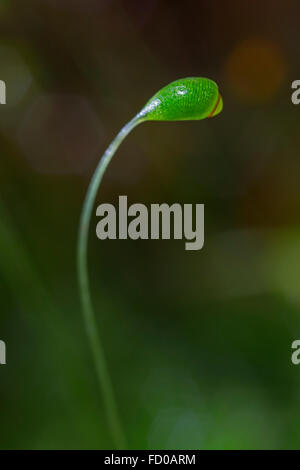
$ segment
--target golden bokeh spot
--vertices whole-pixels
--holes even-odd
[[[287,67],[284,58],[280,49],[274,42],[263,39],[254,38],[246,40],[241,43],[234,49],[229,58],[226,65],[226,76],[230,87],[240,100],[251,102],[258,102],[270,100],[278,91],[287,73]]]

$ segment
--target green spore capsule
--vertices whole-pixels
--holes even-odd
[[[121,449],[126,447],[125,440],[114,395],[113,388],[105,358],[101,339],[98,333],[98,329],[90,293],[87,260],[88,236],[92,212],[96,196],[105,171],[108,165],[119,146],[130,132],[139,124],[146,121],[175,121],[198,120],[214,116],[221,112],[223,106],[222,99],[215,82],[206,78],[184,78],[173,82],[163,88],[150,99],[138,114],[123,127],[106,150],[100,160],[92,178],[85,199],[81,215],[77,248],[77,264],[80,296],[85,327],[93,356],[98,383],[102,392],[108,423],[116,448]]]
[[[200,120],[208,117],[212,117],[220,113],[223,107],[223,102],[216,83],[210,79],[198,77],[191,77],[174,81],[157,92],[147,103],[140,113],[140,117],[144,120],[167,121]]]

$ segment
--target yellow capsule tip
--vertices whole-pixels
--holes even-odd
[[[210,113],[208,117],[210,118],[213,117],[217,115],[222,111],[223,107],[223,102],[221,94],[219,92],[218,97],[216,103],[214,107]]]

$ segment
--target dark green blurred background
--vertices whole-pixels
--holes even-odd
[[[300,366],[291,365],[291,342],[300,338],[300,191],[299,126],[300,108],[291,104],[291,81],[300,78],[299,29],[300,8],[298,0],[271,1],[235,0],[222,1],[104,0],[0,0],[0,78],[7,83],[7,106],[0,105],[0,299],[0,338],[7,343],[7,366],[0,366],[0,449],[113,448],[82,322],[76,279],[75,250],[79,213],[90,176],[100,156],[118,130],[131,118],[158,89],[172,80],[187,76],[207,76],[218,82],[224,100],[224,112],[215,119],[198,122],[143,124],[128,137],[108,170],[97,202],[117,203],[119,195],[128,195],[128,202],[205,203],[205,247],[199,252],[184,251],[184,241],[98,241],[95,235],[96,217],[91,231],[89,261],[93,297],[129,448],[144,449],[203,448],[207,449],[300,448]]]

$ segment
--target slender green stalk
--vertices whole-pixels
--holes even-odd
[[[116,447],[118,449],[123,449],[126,447],[124,434],[122,428],[117,407],[113,388],[104,352],[101,339],[99,335],[95,314],[92,304],[89,284],[87,260],[88,236],[92,212],[96,196],[101,182],[107,167],[119,146],[125,138],[141,121],[140,117],[137,115],[123,127],[102,156],[91,180],[85,199],[81,215],[77,248],[77,263],[80,295],[82,307],[83,318],[95,365],[98,382],[102,393],[109,427]]]

